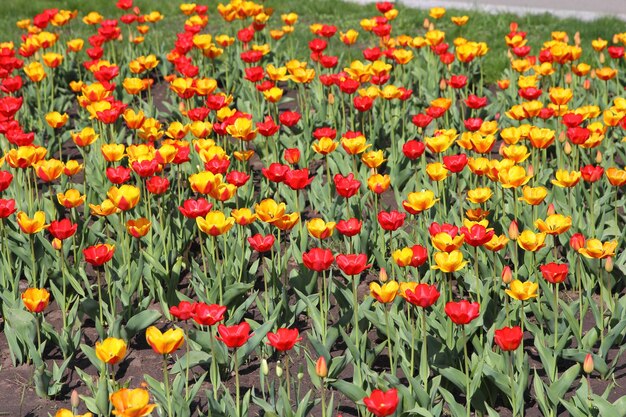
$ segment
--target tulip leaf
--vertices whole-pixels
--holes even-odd
[[[141,312],[135,315],[129,319],[124,329],[126,338],[124,339],[129,340],[137,334],[147,328],[155,322],[161,317],[161,313],[155,310],[148,309]]]
[[[361,403],[363,398],[367,397],[367,393],[363,389],[352,383],[345,380],[335,380],[329,384],[342,393],[352,401],[356,403]]]

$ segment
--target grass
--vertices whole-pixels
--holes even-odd
[[[445,17],[436,23],[437,27],[447,33],[447,41],[451,43],[455,37],[462,36],[470,40],[487,42],[490,50],[486,58],[485,75],[488,83],[499,79],[508,62],[504,37],[509,31],[509,24],[514,21],[519,24],[520,30],[527,31],[529,43],[533,48],[533,53],[537,53],[542,43],[549,39],[551,31],[565,31],[571,38],[579,31],[583,52],[583,60],[589,60],[592,50],[590,46],[591,40],[601,37],[610,41],[616,32],[624,24],[621,20],[608,17],[589,22],[576,19],[560,19],[549,14],[520,16],[508,13],[492,14],[474,11],[448,10]],[[300,47],[295,49],[303,55],[305,46],[312,37],[308,27],[311,23],[320,22],[337,25],[342,32],[352,28],[362,31],[359,24],[361,19],[377,15],[374,5],[365,6],[334,0],[269,0],[262,2],[268,7],[273,7],[277,14],[293,11],[300,15],[295,35]],[[14,24],[17,20],[31,17],[45,9],[54,7],[80,11],[80,17],[95,9],[106,17],[113,17],[121,15],[113,0],[95,0],[87,3],[83,0],[33,0],[26,2],[0,1],[0,33],[5,33],[4,40],[19,41],[20,32]],[[158,10],[167,17],[157,27],[173,38],[176,31],[180,30],[184,17],[177,8],[181,2],[168,1],[134,0],[143,12]],[[412,9],[399,5],[399,14],[394,23],[393,34],[422,35],[425,31],[423,23],[428,16],[428,10]],[[216,33],[233,31],[232,27],[227,28],[215,11],[218,1],[213,0],[208,2],[210,13],[210,31]],[[459,28],[453,25],[449,17],[467,15],[471,18],[465,27]],[[81,24],[73,26],[78,30],[74,35],[86,37],[93,33],[93,29]],[[363,59],[354,47],[347,55],[352,59]],[[271,25],[278,28],[281,23],[273,18]],[[168,49],[173,42],[163,44]],[[297,56],[301,60],[307,57]]]

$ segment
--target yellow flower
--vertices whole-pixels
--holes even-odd
[[[361,159],[365,165],[372,169],[378,168],[382,163],[386,161],[382,149],[377,151],[371,151],[363,153]]]
[[[112,337],[108,337],[101,342],[96,342],[95,351],[97,356],[103,363],[108,364],[114,365],[118,363],[126,356],[127,346],[124,340]]]
[[[55,129],[59,128],[65,125],[69,119],[68,113],[59,114],[61,113],[55,111],[46,114],[45,119],[49,126]]]
[[[406,247],[401,249],[396,250],[392,253],[392,257],[394,261],[398,266],[403,267],[410,265],[413,255],[413,249]]]
[[[493,252],[496,252],[502,249],[506,246],[509,241],[508,237],[504,234],[500,235],[495,235],[495,233],[491,240],[483,245],[485,248]]]
[[[334,222],[326,222],[320,218],[314,218],[308,221],[307,221],[306,225],[310,235],[315,238],[322,240],[332,236],[336,223]]]
[[[551,183],[559,187],[566,188],[572,187],[576,185],[580,181],[581,177],[581,173],[578,171],[573,171],[569,172],[569,171],[562,169],[558,169],[555,175],[556,179],[551,181]]]
[[[461,247],[464,241],[464,235],[459,234],[453,238],[449,233],[441,232],[431,237],[431,241],[433,245],[439,250],[445,252],[451,252],[455,251]]]
[[[77,207],[81,205],[85,202],[86,195],[81,195],[79,191],[75,189],[70,189],[63,193],[57,193],[57,199],[59,203],[66,208],[73,208]]]
[[[341,142],[342,146],[347,153],[351,155],[354,155],[362,153],[372,145],[366,143],[366,139],[363,135],[359,135],[352,138],[342,137]]]
[[[445,168],[444,164],[440,162],[435,162],[427,164],[426,169],[427,174],[431,180],[435,181],[439,181],[443,180],[447,178],[449,170]]]
[[[537,187],[524,186],[522,190],[522,197],[519,198],[520,201],[523,201],[530,205],[538,205],[543,202],[547,195],[548,191],[546,188],[541,186]]]
[[[510,145],[502,148],[502,155],[507,158],[512,160],[516,163],[520,163],[527,159],[530,155],[526,146],[522,145]]]
[[[232,217],[226,217],[223,212],[219,211],[212,211],[207,214],[205,218],[199,217],[196,218],[196,222],[200,230],[207,234],[214,236],[218,236],[223,234],[229,231],[235,223],[235,219]]]
[[[491,189],[487,187],[482,188],[478,188],[474,189],[468,191],[467,196],[467,200],[475,204],[479,204],[483,203],[487,201],[492,197],[493,193]]]
[[[439,269],[443,272],[449,273],[457,271],[463,268],[469,261],[463,261],[463,253],[457,250],[453,250],[453,251],[449,253],[445,252],[437,252],[434,257],[436,265],[431,267],[433,269]]]
[[[331,153],[338,147],[339,143],[335,141],[328,137],[323,137],[312,144],[312,147],[315,152],[322,155],[327,155]]]
[[[140,197],[140,189],[132,185],[125,184],[120,187],[111,187],[107,193],[107,196],[117,208],[123,211],[129,210],[133,208],[138,204]]]
[[[406,200],[403,201],[402,204],[405,210],[410,213],[415,215],[420,213],[434,206],[434,204],[440,199],[434,199],[435,196],[433,192],[429,190],[425,190],[420,192],[415,192],[409,193]]]
[[[556,235],[561,234],[569,230],[572,224],[572,220],[571,216],[565,216],[561,214],[552,214],[547,217],[545,221],[538,218],[535,222],[535,226],[542,232],[552,235]]]
[[[146,340],[157,354],[170,354],[177,350],[184,342],[184,334],[182,330],[178,328],[174,329],[170,329],[163,333],[154,326],[150,326],[146,331]]]
[[[242,208],[238,209],[234,209],[231,211],[231,215],[235,220],[238,225],[245,226],[250,224],[254,222],[257,218],[257,214],[252,213],[252,211],[248,208]]]
[[[429,16],[433,18],[434,19],[438,19],[442,18],[445,14],[446,13],[446,9],[442,7],[434,7],[429,10]]]
[[[266,199],[256,204],[254,210],[260,220],[271,224],[275,222],[281,218],[285,214],[286,208],[285,203],[278,203],[272,199]]]
[[[20,228],[24,233],[29,234],[34,234],[39,232],[45,229],[50,225],[45,225],[45,213],[42,211],[37,211],[33,218],[29,218],[25,212],[21,211],[17,213],[17,222]]]
[[[531,176],[527,176],[525,168],[520,166],[515,165],[508,168],[501,169],[498,173],[498,179],[501,184],[503,188],[516,188],[520,186],[524,185],[530,180]]]
[[[254,139],[257,135],[257,129],[253,129],[254,124],[250,119],[243,117],[235,119],[234,124],[228,126],[226,129],[229,134],[235,138],[245,141],[250,141]]]
[[[538,295],[537,290],[539,285],[530,281],[522,282],[519,280],[513,280],[509,285],[509,289],[504,290],[507,294],[513,298],[521,301],[525,301],[531,298],[536,298]]]
[[[292,213],[286,214],[276,220],[273,224],[281,230],[284,231],[290,230],[299,222],[300,218],[299,213],[296,212]]]
[[[375,298],[378,302],[386,304],[392,302],[395,298],[398,293],[400,286],[396,281],[388,281],[381,285],[375,282],[370,283],[370,292],[371,296]]]
[[[535,233],[530,230],[524,230],[519,236],[517,240],[519,246],[524,250],[534,252],[540,249],[545,246],[546,233]]]
[[[150,414],[156,406],[156,404],[148,404],[149,400],[149,395],[148,391],[140,388],[132,389],[123,388],[110,395],[110,401],[114,409],[112,412],[116,417],[144,417]]]
[[[390,176],[387,174],[383,175],[379,174],[372,174],[368,179],[368,188],[375,193],[380,194],[384,192],[389,188],[390,184]]]
[[[603,259],[609,257],[615,256],[615,250],[619,242],[615,241],[604,242],[604,243],[597,239],[590,239],[586,241],[586,246],[578,250],[579,253],[588,258]]]

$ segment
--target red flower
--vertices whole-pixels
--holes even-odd
[[[299,333],[298,329],[278,328],[276,333],[268,332],[267,337],[270,345],[274,347],[277,351],[289,351],[294,347],[296,343],[302,340],[302,337],[299,337]]]
[[[169,311],[171,315],[177,318],[177,319],[185,321],[189,319],[193,316],[195,311],[196,303],[192,303],[184,300],[177,305],[179,306],[174,306],[170,307]]]
[[[275,241],[275,239],[272,234],[264,236],[260,234],[255,235],[247,238],[248,242],[252,249],[260,253],[270,251]]]
[[[425,144],[417,140],[413,139],[408,141],[403,145],[402,150],[403,154],[409,159],[414,160],[422,156],[425,150]]]
[[[381,13],[384,14],[393,9],[394,5],[393,3],[386,1],[382,1],[384,2],[377,2],[376,5],[377,10]]]
[[[432,118],[439,118],[443,116],[445,114],[446,110],[447,109],[435,106],[429,106],[427,110],[427,115]]]
[[[389,231],[394,231],[401,227],[404,223],[406,217],[406,213],[401,213],[395,210],[389,211],[391,212],[380,211],[377,217],[379,223],[384,230]]]
[[[585,247],[586,243],[586,240],[584,236],[580,233],[576,233],[570,237],[570,246],[577,252],[580,248]]]
[[[566,134],[568,138],[573,144],[580,145],[584,143],[590,138],[591,132],[589,129],[582,127],[571,127],[567,129]]]
[[[448,316],[455,324],[460,325],[465,325],[469,323],[475,319],[480,315],[480,303],[469,302],[466,300],[462,300],[458,302],[447,302],[445,308],[445,312]]]
[[[602,178],[603,172],[604,174],[604,169],[600,166],[587,165],[580,169],[583,180],[590,183],[595,182]]]
[[[262,168],[262,173],[269,181],[279,183],[284,181],[287,173],[290,169],[288,165],[284,165],[279,163],[271,163],[268,168]]]
[[[319,53],[318,54],[322,52],[326,49],[328,44],[327,43],[324,39],[318,38],[314,38],[316,39],[311,40],[308,45],[310,50],[315,53]]]
[[[353,218],[346,220],[341,220],[336,224],[336,228],[338,232],[345,236],[350,237],[354,236],[360,233],[362,225],[362,221],[355,218]]]
[[[300,150],[297,148],[289,148],[284,151],[283,155],[286,162],[290,164],[295,165],[299,162],[301,154],[300,155]]]
[[[285,111],[279,115],[279,118],[280,122],[286,126],[290,127],[294,126],[298,123],[301,118],[301,116],[298,112],[292,111]]]
[[[520,89],[519,92],[520,97],[521,97],[526,100],[535,100],[541,96],[542,92],[542,90],[534,87],[525,87],[527,88]]]
[[[363,398],[363,401],[369,411],[377,417],[386,417],[391,415],[395,412],[399,402],[399,398],[396,388],[384,392],[380,390],[373,390],[370,396]]]
[[[426,128],[432,121],[433,117],[430,116],[426,114],[420,113],[421,114],[414,115],[411,120],[414,125],[419,128]]]
[[[16,211],[15,202],[15,200],[11,199],[0,199],[0,219],[6,218],[12,214]]]
[[[250,179],[250,175],[249,175],[244,172],[234,171],[230,171],[226,176],[226,181],[230,184],[240,187],[244,185]]]
[[[0,192],[4,191],[8,188],[11,183],[13,179],[13,175],[8,171],[0,171]]]
[[[87,262],[94,266],[101,266],[105,263],[111,260],[113,256],[116,248],[112,245],[104,244],[98,244],[84,249],[83,254],[86,262]]]
[[[459,154],[455,155],[443,156],[443,163],[448,170],[454,173],[461,172],[467,164],[468,160],[467,155],[463,154]]]
[[[49,224],[48,230],[53,237],[60,240],[64,240],[74,235],[77,229],[78,225],[73,223],[68,219],[63,219],[59,221],[53,221]]]
[[[193,219],[197,217],[205,217],[214,205],[203,198],[196,199],[198,200],[189,199],[184,202],[183,206],[179,206],[179,210],[185,217]]]
[[[332,252],[329,249],[313,248],[307,252],[304,252],[302,256],[303,264],[309,269],[317,272],[321,272],[329,269],[334,259]]]
[[[341,91],[346,94],[352,94],[356,92],[360,86],[359,82],[350,78],[346,78],[346,79],[341,80],[338,85]]]
[[[374,101],[373,99],[367,96],[355,96],[353,99],[353,103],[356,110],[360,112],[365,112],[371,109],[373,105]]]
[[[313,137],[318,140],[319,140],[324,137],[327,137],[331,139],[335,139],[337,134],[337,130],[330,127],[321,127],[316,129],[313,133]]]
[[[424,264],[428,258],[428,254],[427,249],[423,246],[415,244],[417,245],[412,246],[411,249],[413,253],[412,259],[410,265],[411,266],[416,268]]]
[[[146,183],[147,189],[150,193],[158,195],[163,194],[166,192],[169,186],[169,180],[165,177],[152,176],[148,181],[147,179]]]
[[[473,94],[470,94],[465,101],[465,103],[469,108],[474,109],[479,109],[484,107],[487,105],[488,101],[487,97],[479,97]]]
[[[367,256],[364,254],[339,254],[336,259],[338,267],[347,275],[351,275],[352,276],[361,274],[365,270],[371,267],[371,264],[367,264]]]
[[[257,66],[254,67],[244,68],[245,73],[245,77],[243,77],[247,80],[255,83],[261,81],[264,77],[264,71],[263,67]]]
[[[337,193],[341,196],[345,198],[349,198],[355,195],[359,189],[361,184],[358,180],[354,179],[353,173],[351,173],[346,177],[342,176],[341,174],[337,174],[334,176],[334,180]]]
[[[367,48],[362,51],[365,59],[372,62],[377,60],[381,57],[382,53],[382,52],[379,47],[375,47],[371,48]]]
[[[131,176],[131,169],[121,166],[116,167],[108,167],[106,170],[106,175],[110,182],[117,185],[120,185],[130,180]]]
[[[579,114],[572,113],[568,113],[562,116],[562,123],[568,127],[568,128],[572,127],[576,127],[580,125],[581,124],[583,120],[583,116]]]
[[[540,270],[544,278],[549,282],[555,284],[559,283],[564,282],[567,277],[569,271],[568,264],[559,264],[552,262],[545,265],[540,265]]]
[[[305,168],[297,170],[290,170],[285,173],[284,183],[292,189],[297,190],[303,189],[307,186],[312,182],[314,177],[309,177],[309,172],[308,168]]]
[[[440,293],[436,286],[421,283],[416,286],[414,290],[409,290],[405,291],[405,297],[408,302],[412,304],[423,308],[427,308],[431,306],[439,299]]]
[[[250,332],[250,325],[245,321],[239,324],[231,326],[226,326],[222,324],[218,325],[218,330],[219,336],[216,336],[216,339],[222,341],[227,347],[232,348],[238,348],[244,345],[248,340],[251,337]]]
[[[469,229],[463,225],[460,230],[464,237],[464,241],[470,245],[475,247],[483,245],[491,240],[494,235],[494,230],[488,230],[483,226],[479,224],[475,224]]]
[[[501,329],[495,330],[494,335],[494,342],[499,346],[501,350],[506,351],[513,351],[517,349],[521,343],[523,336],[523,332],[519,326],[515,326],[513,327],[505,327]]]
[[[433,237],[440,233],[447,233],[453,238],[458,235],[458,231],[459,231],[458,227],[451,224],[445,223],[440,224],[433,221],[429,227],[429,233],[431,237]]]
[[[481,127],[483,123],[483,119],[479,118],[469,118],[465,120],[464,121],[464,125],[467,130],[473,132],[480,130]]]
[[[216,304],[208,305],[204,303],[197,303],[194,309],[194,313],[192,317],[195,322],[201,325],[211,326],[223,320],[227,307]]]
[[[144,178],[154,176],[159,169],[159,164],[155,157],[155,159],[150,160],[136,161],[132,163],[131,168],[135,172],[140,176]]]

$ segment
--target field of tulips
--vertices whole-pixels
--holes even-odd
[[[493,83],[484,74],[492,45],[470,36],[473,19],[438,8],[424,11],[410,33],[395,30],[399,10],[389,1],[363,8],[360,24],[344,27],[339,11],[332,22],[251,1],[233,0],[226,4],[177,3],[171,16],[122,0],[113,1],[108,14],[83,6],[78,10],[46,9],[18,22],[14,41],[0,42],[0,416],[117,417],[266,416],[287,417],[330,416],[626,416],[626,364],[625,217],[626,153],[625,32],[583,43],[581,34],[556,31],[538,43],[529,42],[525,26],[513,22],[498,40],[506,49],[507,67]],[[310,37],[295,36],[303,25]]]

